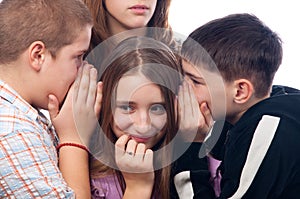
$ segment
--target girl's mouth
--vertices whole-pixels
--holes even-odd
[[[132,139],[139,143],[146,143],[150,138],[151,137],[145,138],[138,137],[132,136],[131,137]]]

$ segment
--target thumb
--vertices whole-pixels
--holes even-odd
[[[211,111],[210,110],[208,107],[207,103],[205,102],[200,105],[200,109],[205,120],[206,125],[210,128],[213,124],[214,122]]]
[[[57,116],[59,112],[59,104],[58,100],[54,95],[50,94],[48,97],[49,101],[48,102],[48,110],[51,120],[54,120]]]

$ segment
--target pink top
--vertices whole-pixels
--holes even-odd
[[[212,157],[208,157],[209,165],[209,170],[210,170],[213,183],[214,190],[217,197],[219,197],[221,191],[220,184],[221,180],[221,176],[220,172],[217,171],[217,169],[219,166],[221,162],[222,161],[217,160]]]
[[[120,185],[116,176],[114,175],[108,175],[104,177],[94,178],[91,179],[92,198],[95,199],[122,199],[123,195]]]
[[[119,182],[116,175],[108,175],[104,177],[92,178],[91,181],[92,199],[122,199],[123,195],[122,190],[120,186]],[[154,199],[154,197],[151,198]]]

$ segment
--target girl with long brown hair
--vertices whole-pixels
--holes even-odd
[[[173,52],[166,45],[151,38],[138,36],[140,37],[133,37],[123,40],[104,62],[102,67],[104,71],[100,78],[103,83],[103,94],[100,118],[99,121],[102,131],[94,135],[90,149],[93,155],[91,162],[91,176],[92,194],[94,198],[130,198],[134,197],[141,198],[161,198],[165,199],[169,198],[169,192],[170,174],[171,170],[173,141],[176,135],[177,130],[176,97],[181,80],[180,65]]]

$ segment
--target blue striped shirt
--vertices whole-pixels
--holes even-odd
[[[45,116],[39,111],[35,109],[23,99],[11,88],[6,84],[0,80],[0,198],[75,198],[75,193],[66,184],[58,167],[58,161],[57,152],[55,147],[58,141],[57,136],[51,124]]]

